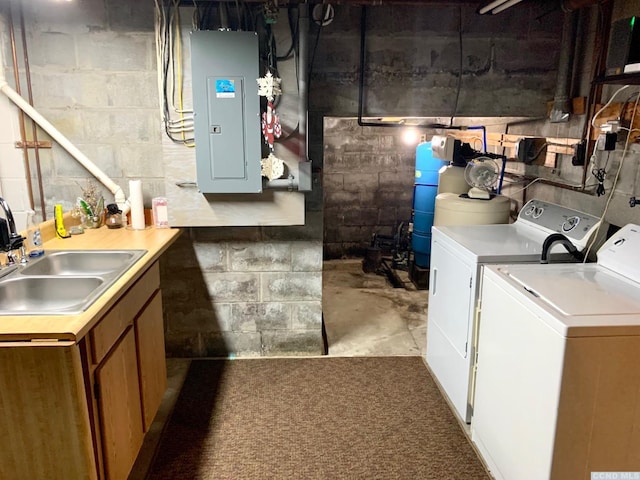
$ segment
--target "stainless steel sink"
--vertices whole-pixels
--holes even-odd
[[[0,314],[11,315],[27,314],[31,315],[44,314],[66,314],[79,313],[83,311],[86,303],[95,301],[105,281],[98,277],[12,277],[0,283]]]
[[[35,260],[21,271],[21,275],[54,275],[65,276],[88,275],[108,275],[127,268],[135,262],[146,251],[134,250],[117,251],[103,250],[89,251],[84,250],[80,251],[58,251],[46,254],[43,258]]]
[[[67,250],[63,251],[47,251],[45,256],[31,261],[25,267],[21,266],[0,276],[0,315],[61,315],[78,314],[90,307],[106,290],[145,254],[146,250]]]

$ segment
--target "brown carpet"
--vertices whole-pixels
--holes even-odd
[[[221,360],[197,360],[192,363],[149,474],[148,479],[194,480],[225,479],[436,479],[468,480],[489,478],[437,388],[420,357],[341,358],[316,358]]]

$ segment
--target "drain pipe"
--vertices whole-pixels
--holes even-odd
[[[564,20],[562,34],[562,41],[559,60],[557,83],[553,106],[550,115],[550,122],[555,123],[568,122],[571,110],[571,88],[573,65],[576,46],[577,18],[578,19],[577,13],[573,12],[568,12],[564,14]]]
[[[61,146],[95,177],[99,181],[114,194],[115,200],[121,210],[125,213],[129,211],[130,207],[123,190],[73,144],[58,130],[17,93],[16,91],[11,88],[4,78],[0,78],[0,91],[6,95],[12,102],[26,114],[46,132]]]

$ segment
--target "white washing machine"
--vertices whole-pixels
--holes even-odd
[[[628,225],[611,237],[599,250],[597,264],[570,264],[489,266],[484,269],[479,334],[479,344],[474,413],[471,424],[472,438],[497,480],[587,480],[591,478],[614,478],[610,476],[591,476],[594,472],[640,472],[640,226]],[[616,478],[637,478],[631,475]]]
[[[514,224],[438,226],[432,227],[432,240],[427,328],[426,361],[462,420],[469,423],[471,419],[473,392],[473,367],[475,363],[475,323],[480,287],[481,272],[484,265],[496,263],[528,263],[539,262],[544,238],[553,233],[564,233],[580,251],[584,248],[599,224],[599,218],[584,213],[539,200],[531,200],[521,210]],[[551,252],[566,252],[562,246],[556,246]]]

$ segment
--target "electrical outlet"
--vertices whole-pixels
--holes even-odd
[[[542,138],[523,137],[518,140],[515,149],[515,156],[517,160],[526,164],[533,164],[542,165],[545,163],[546,151],[546,139]]]

